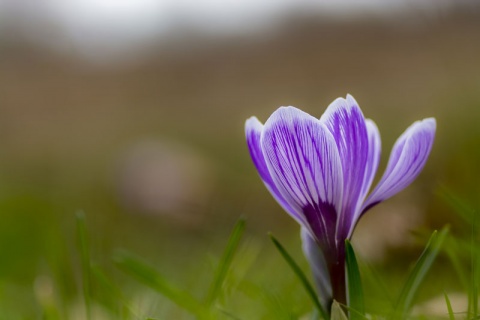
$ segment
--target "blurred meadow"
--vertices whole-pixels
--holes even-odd
[[[119,249],[128,251],[155,268],[173,285],[197,297],[205,296],[235,221],[244,216],[246,229],[229,272],[218,318],[249,319],[296,319],[308,314],[312,307],[300,284],[268,239],[268,231],[280,239],[308,275],[310,271],[301,251],[298,225],[277,204],[261,182],[249,156],[244,137],[244,120],[255,114],[263,123],[278,106],[294,105],[319,118],[332,100],[352,93],[367,117],[375,120],[381,132],[383,153],[377,180],[386,166],[390,150],[397,137],[414,121],[432,116],[437,119],[437,135],[432,153],[420,177],[402,193],[371,210],[359,224],[352,242],[364,273],[365,301],[371,313],[381,310],[399,290],[407,272],[421,252],[431,232],[449,223],[452,237],[427,276],[416,299],[416,313],[448,315],[442,293],[449,293],[460,319],[466,310],[469,252],[459,250],[471,240],[472,227],[462,219],[462,213],[478,211],[480,187],[480,7],[476,1],[396,1],[392,8],[375,1],[326,7],[283,1],[281,10],[253,6],[240,9],[237,2],[222,4],[206,0],[203,9],[191,9],[185,0],[168,16],[151,0],[152,9],[142,11],[126,5],[119,14],[113,1],[104,1],[103,12],[88,1],[77,0],[78,10],[62,17],[51,14],[67,7],[58,1],[4,1],[0,6],[0,302],[0,319],[86,319],[89,311],[95,319],[193,319],[190,315],[162,295],[136,281],[115,264]],[[134,23],[148,25],[150,32],[135,34]],[[85,248],[93,268],[85,274]],[[78,25],[63,22],[77,17]],[[82,247],[82,235],[86,236],[88,247]],[[214,7],[232,5],[231,11]],[[235,9],[243,14],[235,19]],[[82,211],[86,220],[76,217]]]

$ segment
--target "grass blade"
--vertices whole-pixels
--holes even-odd
[[[216,300],[221,292],[221,289],[229,268],[232,262],[245,228],[245,219],[240,219],[235,225],[230,235],[227,245],[223,254],[221,258],[217,269],[214,276],[207,300],[207,304],[210,305]]]
[[[445,253],[452,265],[455,271],[462,286],[465,290],[469,290],[470,280],[467,275],[467,272],[464,271],[464,267],[463,255],[461,258],[462,252],[460,251],[464,250],[467,245],[462,240],[456,239],[453,237],[449,237],[446,242],[446,244],[444,247]],[[468,242],[468,246],[471,244]],[[472,248],[468,247],[469,250]]]
[[[348,238],[345,242],[346,256],[347,278],[348,297],[349,309],[353,311],[350,314],[350,319],[352,320],[365,319],[364,315],[365,313],[363,290],[359,269],[354,250]]]
[[[126,320],[133,318],[138,318],[139,316],[135,314],[129,305],[129,303],[123,294],[121,290],[105,273],[99,266],[93,264],[91,268],[92,276],[96,283],[103,287],[105,291],[109,293],[109,298],[115,301],[115,305],[118,306],[119,311],[116,313],[119,313],[119,318]]]
[[[445,293],[444,292],[445,301],[446,303],[449,316],[449,319],[451,320],[455,320],[454,312],[453,311],[450,300],[447,294]]]
[[[119,268],[132,276],[137,280],[153,289],[163,295],[181,308],[187,311],[201,319],[207,319],[207,314],[206,309],[194,298],[188,293],[180,290],[174,287],[166,281],[167,280],[152,267],[126,251],[118,251],[114,257],[114,260]]]
[[[80,211],[76,213],[76,223],[77,227],[78,243],[80,251],[82,270],[82,275],[83,293],[86,311],[86,318],[87,320],[91,319],[91,266],[90,253],[87,233],[86,229],[85,216],[84,212]]]
[[[336,301],[335,300],[332,304],[332,314],[330,320],[348,320],[347,316],[345,314],[342,309],[342,308],[338,302]]]
[[[454,210],[465,222],[471,226],[470,245],[470,278],[467,285],[468,291],[468,315],[473,319],[478,319],[478,289],[479,291],[478,275],[480,272],[479,267],[479,255],[476,249],[479,245],[477,237],[478,231],[478,215],[475,209],[470,206],[462,199],[444,186],[441,186],[439,190],[439,194]],[[450,257],[454,257],[451,253]],[[463,275],[460,271],[459,275]],[[452,262],[456,263],[453,259]]]
[[[437,256],[448,233],[449,229],[448,227],[444,227],[440,232],[434,231],[421,255],[417,261],[406,282],[397,301],[395,310],[394,319],[404,319],[407,315],[411,307],[415,295],[420,285]]]
[[[472,216],[471,230],[471,278],[469,292],[469,304],[468,308],[469,314],[473,319],[477,319],[478,313],[478,282],[477,284],[478,278],[478,255],[476,251],[477,241],[476,237],[478,231],[476,214]]]
[[[465,221],[470,224],[475,216],[475,211],[473,208],[466,204],[466,202],[457,195],[455,194],[445,186],[440,186],[437,191],[437,193],[454,211],[460,217]]]
[[[298,265],[276,238],[271,234],[269,234],[270,237],[275,246],[278,250],[282,256],[294,272],[302,284],[306,291],[308,295],[320,313],[323,319],[329,319],[328,314],[324,309],[320,303],[317,297],[316,293],[314,289],[303,272]]]

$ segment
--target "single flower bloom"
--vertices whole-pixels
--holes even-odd
[[[394,145],[384,175],[370,194],[368,193],[377,170],[381,151],[380,135],[377,127],[373,121],[364,117],[360,108],[352,96],[347,95],[346,99],[340,98],[331,103],[320,120],[294,107],[281,107],[272,114],[264,125],[255,117],[248,118],[245,126],[247,142],[251,157],[265,185],[283,209],[301,225],[303,248],[312,269],[321,301],[328,309],[333,299],[346,304],[345,263],[345,240],[350,238],[359,219],[368,209],[401,191],[415,179],[424,167],[432,147],[436,128],[435,118],[429,118],[413,123],[398,139]]]

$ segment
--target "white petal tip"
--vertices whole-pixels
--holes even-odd
[[[263,125],[255,116],[251,116],[253,117],[248,118],[245,123],[245,134],[247,138],[247,141],[253,138],[253,136],[259,136],[263,130]]]
[[[263,124],[259,121],[257,117],[253,116],[249,118],[248,118],[245,123],[245,126],[246,130],[248,128],[263,126]]]
[[[358,106],[358,104],[354,98],[351,94],[347,94],[346,97],[346,101],[349,102],[349,105],[354,105]]]
[[[427,118],[422,121],[422,123],[426,126],[433,128],[431,129],[436,129],[436,119],[432,117],[428,118]]]
[[[425,132],[429,132],[433,134],[435,134],[436,128],[436,119],[432,117],[428,118],[426,118],[422,120],[417,121],[411,125],[411,127],[407,129],[407,132],[411,135],[415,133],[416,132],[421,132],[421,131]]]

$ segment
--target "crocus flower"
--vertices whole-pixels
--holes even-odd
[[[360,108],[352,96],[347,95],[346,99],[340,98],[331,103],[323,115],[318,119],[294,107],[281,107],[272,114],[264,125],[255,117],[248,118],[245,126],[247,142],[251,157],[264,183],[273,196],[288,214],[292,216],[301,226],[304,251],[311,266],[321,301],[328,309],[333,299],[346,304],[345,255],[345,240],[350,238],[359,219],[368,209],[394,195],[409,185],[421,171],[425,164],[433,144],[436,127],[435,118],[429,118],[413,123],[398,139],[393,147],[385,173],[373,191],[369,193],[380,160],[381,144],[378,128],[372,120],[365,119]]]

